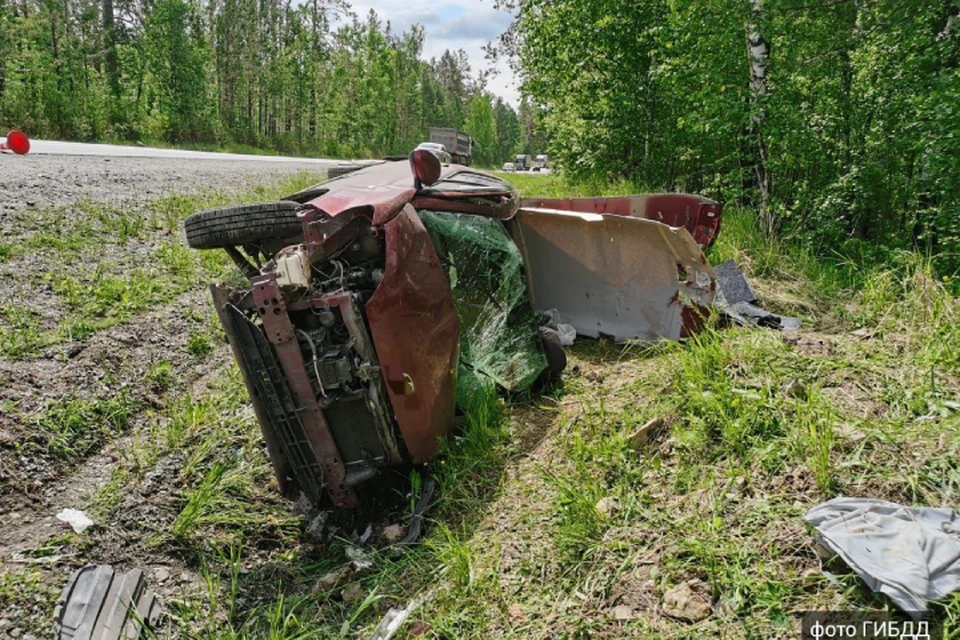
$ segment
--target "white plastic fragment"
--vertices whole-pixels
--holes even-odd
[[[56,514],[56,518],[70,525],[76,534],[81,534],[87,529],[95,523],[82,511],[70,508],[65,508]]]
[[[577,336],[576,329],[571,325],[562,323],[557,325],[556,329],[560,339],[561,346],[567,347],[573,345]]]
[[[353,567],[356,572],[364,571],[373,567],[374,563],[363,550],[355,547],[348,547],[345,552],[346,556],[351,562]]]
[[[559,311],[554,308],[543,312],[548,319],[548,326],[552,328],[556,331],[560,341],[561,346],[567,347],[573,345],[577,336],[577,331],[572,325],[563,323]]]
[[[374,631],[370,640],[391,640],[413,612],[425,603],[433,598],[435,594],[434,589],[411,600],[404,609],[392,608],[387,611],[380,623]]]

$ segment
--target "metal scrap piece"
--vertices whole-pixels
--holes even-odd
[[[798,330],[801,325],[801,319],[772,313],[748,302],[738,302],[732,305],[721,307],[721,311],[733,321],[742,326],[754,326],[791,332]]]
[[[757,297],[739,267],[734,260],[729,260],[721,264],[713,266],[717,278],[718,286],[718,301],[731,305],[741,302],[755,303]]]
[[[799,318],[784,316],[769,312],[756,305],[757,297],[737,264],[732,260],[713,267],[717,277],[718,289],[715,305],[729,319],[741,326],[755,326],[786,331],[797,331],[802,323]]]
[[[154,594],[147,589],[142,570],[136,569],[126,573],[119,573],[110,565],[87,565],[76,571],[66,585],[57,603],[54,614],[58,627],[58,640],[135,640],[141,637],[145,629],[156,625],[160,614],[160,607]]]
[[[703,309],[712,304],[716,288],[716,277],[700,248],[685,228],[672,227],[656,221],[631,217],[522,207],[512,224],[512,232],[524,255],[534,308],[542,313],[555,308],[564,320],[576,329],[577,334],[590,337],[609,336],[618,341],[634,339],[644,340],[679,339],[683,334],[692,310]]]

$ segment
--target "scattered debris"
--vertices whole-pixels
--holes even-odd
[[[718,286],[718,290],[715,300],[715,305],[720,311],[734,322],[742,326],[755,326],[795,332],[801,325],[801,319],[771,313],[756,305],[757,298],[742,272],[734,261],[730,260],[714,267]]]
[[[376,628],[371,636],[371,640],[390,640],[403,625],[413,612],[425,603],[434,598],[435,590],[431,590],[426,593],[411,600],[404,609],[392,608],[387,611],[380,623]],[[412,635],[421,635],[421,633],[411,634]]]
[[[75,572],[66,585],[57,603],[54,615],[58,625],[57,639],[62,640],[131,640],[153,634],[144,630],[155,626],[160,616],[160,607],[153,593],[147,589],[142,570],[136,569],[120,574],[110,565],[87,565]]]
[[[706,619],[711,613],[711,602],[700,591],[705,591],[703,583],[697,580],[691,580],[678,585],[664,594],[663,612],[673,618],[690,622],[696,622]]]
[[[747,302],[751,303],[757,301],[757,296],[747,281],[744,275],[733,259],[713,267],[716,275],[719,289],[722,296],[718,301],[731,305],[741,302]]]
[[[328,591],[332,591],[340,587],[350,575],[350,566],[344,566],[344,567],[326,574],[319,579],[313,589],[313,592]]]
[[[927,610],[927,602],[938,600],[960,589],[960,513],[948,508],[913,508],[886,501],[864,498],[838,498],[808,510],[803,519],[816,530],[816,543],[841,558],[873,591],[883,593],[907,613],[918,618]]]
[[[393,544],[402,538],[404,534],[404,528],[398,524],[393,524],[384,528],[383,535],[388,544]]]
[[[364,532],[359,539],[359,544],[364,545],[368,542],[372,535],[373,531],[372,524],[368,524]]]
[[[628,439],[628,443],[631,448],[635,450],[639,450],[648,444],[654,432],[662,428],[664,424],[664,420],[658,417],[650,420],[630,435]]]
[[[754,326],[787,331],[797,331],[801,324],[801,319],[775,314],[749,303],[741,302],[733,305],[725,306],[718,305],[722,312],[736,323],[742,326]]]
[[[572,346],[575,342],[577,335],[575,327],[569,324],[563,323],[558,310],[556,309],[550,309],[543,313],[548,319],[548,326],[557,336],[562,347]]]
[[[348,547],[345,552],[347,558],[351,561],[354,571],[358,572],[366,570],[374,567],[374,563],[368,556],[366,552],[361,549],[354,547]]]
[[[323,537],[326,524],[330,514],[326,511],[321,512],[312,519],[306,528],[305,532],[308,537],[319,539]]]
[[[344,602],[349,604],[350,603],[362,599],[364,596],[364,590],[362,586],[359,582],[354,582],[350,584],[342,591],[341,596]]]
[[[596,507],[597,511],[607,518],[611,517],[619,508],[619,505],[615,498],[609,497],[604,497],[597,502]]]
[[[70,508],[65,508],[56,514],[56,518],[70,525],[76,534],[81,534],[95,523],[82,511]]]

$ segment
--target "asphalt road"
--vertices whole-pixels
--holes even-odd
[[[95,144],[46,140],[31,140],[30,155],[98,156],[113,157],[130,157],[186,159],[233,160],[285,163],[314,164],[329,166],[341,162],[341,160],[331,159],[226,153],[173,149],[107,144]],[[0,143],[5,139],[0,138]]]
[[[143,147],[32,140],[30,153],[23,156],[6,153],[0,154],[0,235],[10,231],[19,210],[69,205],[86,200],[128,207],[151,201],[160,197],[209,190],[240,194],[248,192],[252,187],[295,174],[307,173],[321,180],[329,167],[338,164],[341,160],[234,154]]]

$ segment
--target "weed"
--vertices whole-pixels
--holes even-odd
[[[19,358],[37,355],[44,348],[55,342],[55,338],[48,333],[41,330],[39,314],[25,307],[9,303],[0,308],[3,322],[0,326],[0,352],[4,356],[10,358]]]
[[[170,390],[173,386],[175,382],[174,369],[172,364],[169,361],[163,360],[152,365],[146,374],[145,379],[147,383],[159,392],[165,392]]]
[[[188,493],[186,503],[171,527],[173,535],[181,539],[185,539],[194,532],[201,522],[202,517],[210,512],[210,506],[219,492],[221,483],[227,470],[226,465],[216,463],[204,477],[199,486]]]
[[[122,392],[109,398],[103,399],[89,399],[81,397],[67,398],[51,402],[35,423],[51,452],[62,457],[74,459],[84,456],[107,440],[125,431],[138,407],[138,402]]]
[[[187,347],[188,352],[192,355],[199,358],[208,355],[213,351],[214,347],[208,334],[204,332],[192,332],[189,337]]]

